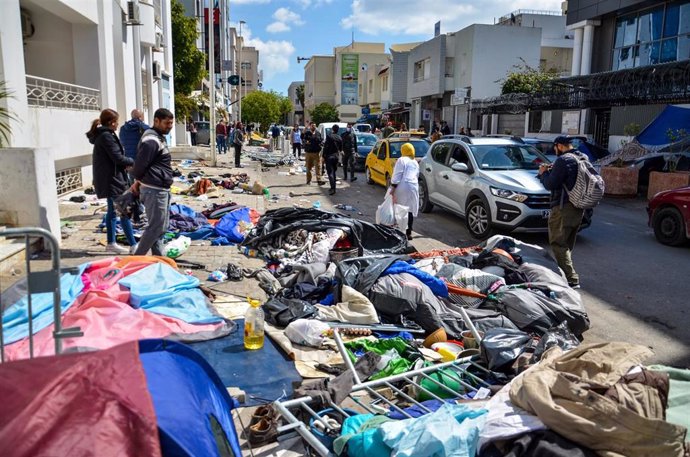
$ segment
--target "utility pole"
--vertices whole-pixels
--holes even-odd
[[[215,12],[213,6],[213,1],[211,0],[209,5],[208,26],[209,58],[210,94],[209,139],[213,168],[217,166],[216,148],[215,135],[216,115],[215,84],[216,80],[215,73],[215,61],[214,24]]]
[[[240,41],[239,39],[240,44],[239,49],[239,65],[240,63],[239,72],[240,79],[239,90],[239,100],[238,105],[239,121],[242,122],[242,88],[244,84],[243,81],[243,73],[242,50],[243,46],[242,29],[242,25],[247,23],[241,20],[239,22],[239,35]]]

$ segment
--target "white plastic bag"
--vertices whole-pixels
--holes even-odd
[[[383,225],[391,226],[395,225],[395,211],[392,194],[386,193],[385,199],[382,204],[378,206],[376,213],[376,223]]]
[[[396,204],[394,205],[395,215],[395,225],[399,230],[403,231],[407,230],[408,219],[409,207],[397,204]]]
[[[164,255],[170,258],[175,259],[179,257],[184,254],[191,244],[191,239],[185,236],[181,236],[171,241],[164,246]]]
[[[314,319],[297,319],[289,324],[284,331],[286,337],[295,344],[314,347],[320,347],[323,342],[326,332],[331,328],[328,324],[322,321]]]

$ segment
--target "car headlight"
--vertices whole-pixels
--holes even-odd
[[[492,187],[490,188],[492,195],[502,198],[511,200],[522,203],[528,199],[528,196],[520,193],[509,190]]]

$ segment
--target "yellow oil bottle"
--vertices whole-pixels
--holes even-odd
[[[246,350],[256,350],[262,348],[264,344],[264,314],[261,308],[259,300],[248,298],[247,299],[250,306],[245,314],[244,335],[244,345]]]

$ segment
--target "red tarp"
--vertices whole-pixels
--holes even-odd
[[[140,359],[137,341],[102,351],[40,358],[0,364],[0,391],[3,395],[0,410],[0,453],[6,457],[65,456],[75,457],[84,456],[112,457],[161,456],[156,417]]]

